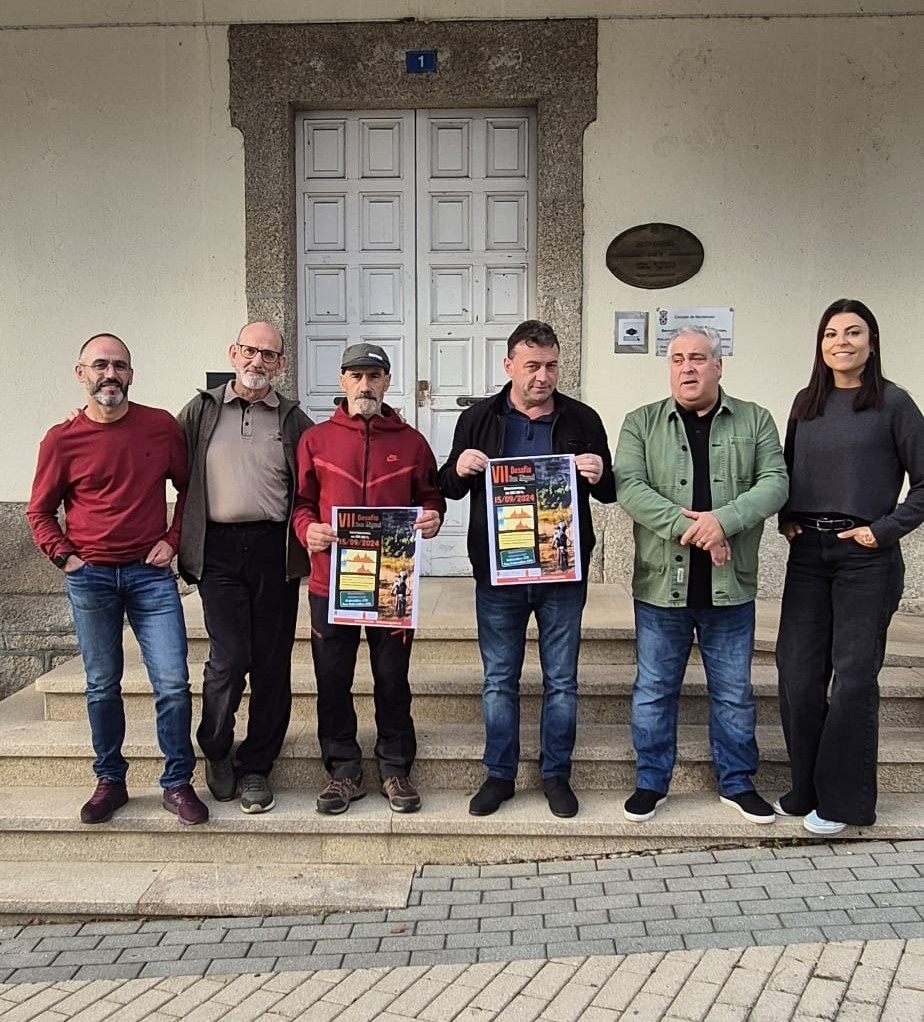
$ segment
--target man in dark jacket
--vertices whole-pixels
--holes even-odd
[[[317,684],[318,735],[322,757],[330,779],[316,801],[320,813],[339,814],[366,793],[362,771],[362,754],[356,739],[357,721],[351,693],[361,627],[331,624],[328,620],[331,545],[337,537],[331,523],[332,507],[423,507],[414,525],[426,540],[438,534],[446,504],[436,485],[436,461],[426,440],[383,401],[391,380],[389,355],[379,346],[362,342],[348,347],[342,355],[340,385],[346,396],[331,418],[303,435],[297,449],[298,491],[294,521],[295,534],[311,553],[312,569],[309,585],[313,661]],[[375,747],[383,793],[394,812],[414,812],[420,807],[420,796],[408,777],[417,752],[408,676],[413,630],[382,627],[365,628],[373,675],[377,738]]]
[[[438,474],[440,487],[445,496],[456,500],[471,494],[467,548],[476,581],[476,611],[479,645],[484,667],[483,707],[486,735],[484,762],[489,775],[468,806],[471,815],[488,815],[513,796],[519,761],[519,682],[524,655],[527,624],[531,613],[536,615],[543,676],[540,766],[544,789],[552,814],[563,817],[575,816],[579,804],[569,784],[576,729],[578,655],[589,558],[595,541],[588,497],[607,504],[617,499],[606,433],[599,416],[586,405],[557,392],[559,342],[550,325],[532,319],[521,324],[510,334],[504,366],[511,381],[499,394],[467,408],[459,417],[449,458]],[[490,458],[573,454],[578,478],[577,506],[583,571],[581,581],[495,586],[491,584],[484,471]]]
[[[276,804],[268,778],[286,735],[291,709],[291,657],[297,616],[299,579],[309,573],[308,557],[291,535],[296,447],[301,434],[313,424],[294,401],[276,392],[271,382],[285,367],[282,336],[272,324],[257,321],[244,327],[228,351],[236,378],[223,386],[199,393],[178,413],[189,451],[189,486],[178,560],[182,576],[198,585],[209,639],[209,657],[204,669],[202,716],[196,737],[206,758],[206,780],[215,799],[230,802],[239,790],[244,813],[268,812]],[[251,685],[247,734],[233,760],[234,724],[248,674]]]

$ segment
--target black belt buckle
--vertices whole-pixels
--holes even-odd
[[[845,531],[855,526],[855,520],[848,518],[837,518],[822,516],[815,518],[805,518],[801,519],[801,524],[820,532],[838,532]]]

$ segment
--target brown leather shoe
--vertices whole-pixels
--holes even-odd
[[[203,823],[209,819],[209,811],[207,807],[198,797],[190,783],[172,788],[163,790],[162,804],[164,808],[177,816],[181,823],[191,825]]]
[[[405,813],[416,812],[421,807],[421,799],[418,792],[407,776],[389,776],[382,779],[381,793],[387,798],[392,811]]]
[[[82,807],[80,813],[81,822],[88,824],[96,824],[108,821],[116,810],[125,805],[128,800],[126,784],[112,779],[105,778],[98,781],[97,787],[90,798]]]

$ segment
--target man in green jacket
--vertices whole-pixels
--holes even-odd
[[[637,758],[637,789],[623,807],[627,820],[648,821],[666,798],[676,757],[676,733],[680,690],[695,633],[706,674],[710,708],[709,735],[721,802],[738,810],[746,819],[760,824],[774,822],[773,808],[754,790],[752,778],[759,764],[755,733],[756,711],[749,677],[754,635],[758,550],[764,523],[787,499],[788,479],[777,430],[767,409],[730,397],[719,388],[722,373],[721,340],[711,328],[690,326],[677,333],[668,349],[672,397],[631,411],[623,424],[614,459],[618,501],[634,521],[635,555],[633,587],[637,641],[637,675],[633,691],[632,732]]]

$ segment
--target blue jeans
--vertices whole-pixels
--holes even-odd
[[[676,759],[678,706],[681,687],[695,633],[705,669],[709,701],[709,742],[721,796],[729,796],[753,789],[751,777],[758,769],[758,750],[755,738],[756,711],[750,679],[755,620],[754,603],[714,608],[662,608],[636,600],[637,670],[632,707],[632,737],[637,756],[637,787],[667,793]]]
[[[476,614],[479,646],[484,668],[483,703],[486,737],[483,761],[491,777],[514,781],[519,766],[519,683],[525,651],[527,623],[532,612],[536,617],[543,682],[543,695],[540,726],[540,771],[543,778],[571,776],[571,755],[575,741],[577,706],[577,671],[582,613],[586,597],[586,582],[496,586],[479,582],[476,586]]]
[[[159,784],[167,789],[190,782],[196,760],[191,741],[191,699],[188,679],[186,630],[175,579],[170,567],[158,567],[138,562],[120,566],[86,565],[65,576],[67,593],[71,606],[87,678],[87,705],[93,747],[97,757],[92,767],[97,778],[125,782],[128,764],[121,752],[125,734],[125,718],[121,692],[124,659],[122,631],[125,615],[137,639],[155,697],[157,738],[166,763]]]

